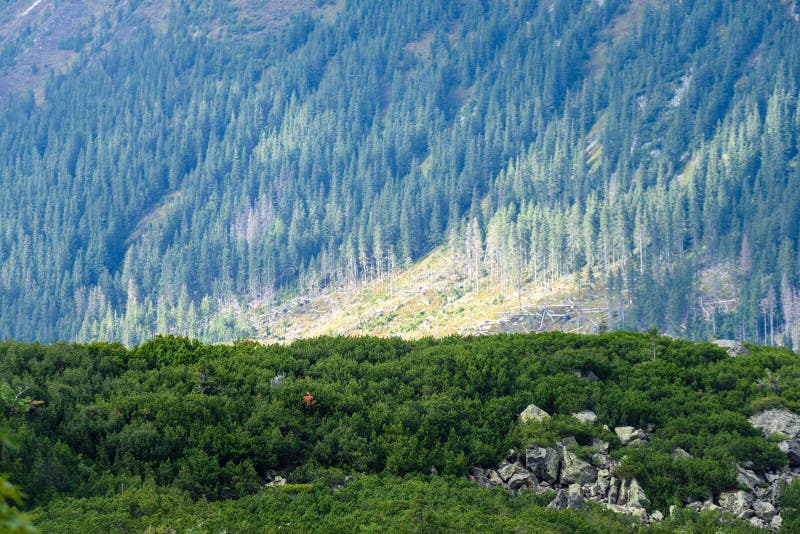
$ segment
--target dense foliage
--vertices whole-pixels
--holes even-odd
[[[132,526],[169,519],[172,507],[189,517],[202,508],[216,521],[229,521],[232,505],[208,502],[240,500],[250,522],[275,514],[284,491],[316,502],[314,515],[340,503],[343,514],[357,514],[363,505],[341,504],[352,491],[364,499],[376,499],[389,486],[438,494],[442,484],[460,507],[488,490],[467,490],[454,478],[418,478],[431,472],[461,478],[472,465],[495,466],[508,449],[573,434],[580,444],[593,435],[609,438],[602,426],[635,425],[655,432],[646,446],[621,448],[618,440],[611,440],[625,473],[640,480],[654,508],[663,509],[688,497],[705,498],[736,486],[735,463],[746,464],[759,473],[786,465],[785,456],[745,420],[751,412],[779,404],[800,411],[800,360],[788,350],[751,346],[749,354],[734,359],[713,345],[657,338],[655,361],[651,336],[615,332],[597,336],[547,334],[425,340],[322,338],[281,346],[263,346],[248,342],[213,346],[173,337],[160,337],[132,350],[109,343],[37,345],[0,342],[0,417],[20,447],[0,454],[0,472],[7,472],[28,495],[41,520],[57,522],[95,516],[100,525],[121,513]],[[531,402],[555,415],[541,427],[519,424],[517,415]],[[599,427],[589,428],[568,415],[587,408],[599,415]],[[488,492],[484,498],[497,500],[498,513],[522,504]],[[263,487],[277,474],[292,483],[283,490]],[[372,475],[351,489],[331,493],[330,489],[368,474]],[[288,522],[297,520],[303,505],[285,512]],[[411,511],[405,504],[391,513],[396,520]],[[673,457],[674,448],[683,447],[693,458]]]
[[[626,0],[545,2],[420,0],[339,2],[320,17],[302,13],[274,32],[232,22],[234,6],[222,0],[174,4],[162,33],[143,20],[129,20],[129,38],[94,50],[78,39],[83,57],[69,74],[51,76],[40,103],[29,93],[7,104],[0,120],[0,337],[26,340],[113,339],[130,345],[164,332],[222,341],[252,334],[237,314],[237,301],[272,298],[283,290],[313,291],[333,281],[355,281],[394,269],[445,243],[461,258],[468,277],[484,271],[510,285],[524,278],[545,283],[578,269],[606,282],[611,323],[703,338],[708,333],[799,345],[800,305],[797,290],[800,191],[798,77],[800,34],[794,3],[771,0],[652,2]],[[705,300],[698,298],[699,274],[718,266],[734,280],[705,287]],[[230,30],[221,36],[206,31],[224,19]],[[122,7],[116,18],[136,16]]]
[[[580,514],[543,508],[551,495],[536,496],[530,493],[518,499],[501,490],[488,491],[465,480],[448,477],[381,477],[368,474],[335,491],[323,486],[315,486],[308,491],[282,487],[240,499],[220,502],[192,501],[185,493],[172,489],[166,490],[147,485],[113,496],[91,499],[65,499],[51,504],[41,510],[43,532],[161,532],[173,529],[179,532],[316,532],[320,533],[383,532],[514,532],[530,530],[533,524],[537,533],[602,533],[630,530],[631,520],[606,513]]]

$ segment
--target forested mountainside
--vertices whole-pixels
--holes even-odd
[[[3,104],[0,126],[0,337],[20,339],[117,339],[131,345],[158,332],[175,332],[217,341],[254,334],[238,310],[251,301],[271,302],[288,294],[312,293],[330,284],[365,280],[414,262],[438,246],[446,246],[460,261],[466,281],[488,274],[510,288],[524,281],[547,284],[573,271],[603,283],[611,327],[659,327],[663,332],[692,337],[719,335],[800,346],[799,252],[800,196],[798,75],[800,64],[800,23],[796,3],[776,0],[490,2],[430,0],[321,2],[269,26],[242,12],[246,3],[211,0],[204,2],[163,2],[164,15],[156,19],[142,15],[137,3],[110,4],[109,20],[123,25],[113,39],[101,40],[98,22],[70,45],[78,56],[62,74],[49,73],[43,91],[20,90]],[[34,40],[6,37],[0,67],[6,72]],[[696,296],[709,271],[722,273],[709,291]],[[5,18],[16,2],[2,4]]]
[[[785,348],[747,346],[734,357],[714,345],[626,332],[589,336],[557,333],[429,339],[318,338],[281,346],[242,342],[231,345],[205,345],[183,338],[159,337],[133,349],[110,343],[42,345],[0,341],[0,421],[16,447],[0,446],[0,469],[27,495],[25,505],[42,532],[218,531],[267,532],[437,531],[648,532],[757,532],[753,524],[795,533],[800,523],[800,358]],[[521,464],[534,469],[536,448],[562,448],[561,482],[595,482],[581,473],[593,469],[639,488],[638,516],[655,518],[646,530],[637,518],[608,512],[597,499],[587,498],[581,511],[543,508],[554,499],[557,486],[545,471],[508,491],[505,483]],[[479,473],[518,453],[525,459],[505,463],[489,489],[467,481],[467,473]],[[741,515],[737,498],[753,511]],[[775,506],[760,501],[772,493]],[[532,411],[541,421],[519,416]]]

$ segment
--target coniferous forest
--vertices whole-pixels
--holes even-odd
[[[277,301],[288,295],[312,293],[331,284],[368,279],[410,264],[441,245],[468,259],[469,269],[507,280],[525,278],[545,285],[575,271],[604,283],[611,328],[644,329],[654,326],[669,334],[704,340],[713,335],[793,347],[800,346],[800,134],[800,24],[795,3],[776,0],[628,1],[525,1],[431,0],[321,2],[270,28],[238,15],[236,2],[171,2],[161,24],[150,24],[131,1],[61,47],[80,52],[71,70],[50,69],[41,92],[21,90],[2,100],[0,129],[0,338],[23,340],[119,340],[130,347],[163,332],[219,341],[252,336],[252,328],[234,312],[254,299]],[[0,70],[13,68],[17,50],[31,44],[24,36],[2,46]],[[124,39],[102,39],[122,20],[131,28]]]

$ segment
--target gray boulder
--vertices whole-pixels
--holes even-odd
[[[614,431],[617,435],[622,443],[625,444],[635,439],[643,439],[645,436],[643,432],[639,429],[629,426],[625,426],[621,427],[616,427]]]
[[[559,490],[557,494],[551,501],[547,506],[548,508],[557,509],[566,509],[568,501],[566,493],[564,490]]]
[[[609,483],[609,487],[607,493],[607,498],[606,502],[610,504],[616,504],[619,502],[620,494],[621,481],[615,477],[611,477]]]
[[[563,509],[570,509],[579,510],[584,507],[584,500],[579,491],[575,491],[573,487],[568,491],[560,490],[554,499],[548,504],[548,508]]]
[[[504,486],[505,484],[504,480],[500,476],[495,470],[486,470],[487,487],[493,487]]]
[[[749,352],[747,350],[744,346],[741,341],[722,339],[714,340],[713,339],[712,343],[717,346],[726,350],[729,356],[734,357],[745,355]]]
[[[739,490],[722,493],[719,497],[718,501],[720,507],[728,511],[737,516],[744,514],[748,510],[752,508],[753,502],[753,497],[751,493]]]
[[[775,516],[777,512],[774,506],[770,502],[764,501],[755,501],[753,504],[753,509],[756,515],[767,521],[769,521]]]
[[[617,504],[625,506],[629,508],[644,508],[644,501],[647,500],[646,494],[637,481],[634,477],[634,479],[624,480],[621,485],[620,492]]]
[[[499,468],[497,472],[503,481],[512,489],[518,489],[524,486],[529,486],[528,482],[533,483],[535,480],[532,474],[522,466],[517,464],[507,463]]]
[[[638,519],[643,523],[648,521],[648,517],[647,513],[645,509],[641,507],[631,507],[609,503],[602,502],[604,503],[599,503],[606,508],[617,513],[630,515]]]
[[[590,370],[575,369],[572,373],[579,378],[584,379],[591,382],[595,382],[600,379]]]
[[[524,411],[520,413],[519,418],[521,422],[540,421],[550,417],[548,413],[537,406],[531,403]]]
[[[607,454],[600,453],[596,453],[592,455],[592,459],[591,463],[595,466],[602,469],[607,469],[613,465],[615,460],[611,456]]]
[[[673,460],[684,459],[688,459],[693,458],[693,456],[682,448],[678,447],[679,448],[674,449],[672,453],[672,456]]]
[[[279,373],[272,377],[269,381],[269,383],[270,387],[274,388],[282,386],[285,380],[285,375]]]
[[[778,444],[780,450],[787,454],[789,466],[794,467],[800,467],[800,439],[796,438],[791,440],[783,441]]]
[[[596,423],[597,419],[597,415],[593,411],[589,410],[579,412],[571,414],[573,415],[571,416],[583,423],[588,424],[592,424]]]
[[[563,464],[561,471],[561,482],[567,484],[581,484],[579,485],[591,484],[597,480],[597,472],[589,463],[578,458],[577,455],[569,451],[564,451],[562,460]]]
[[[536,488],[536,480],[534,476],[528,471],[523,472],[518,472],[513,475],[507,480],[507,484],[511,490],[516,490],[522,488]]]
[[[577,484],[573,484],[568,487],[567,493],[568,501],[568,508],[573,509],[580,509],[584,507],[585,500],[583,494],[581,486]]]
[[[800,415],[785,409],[769,409],[754,415],[749,418],[750,423],[755,427],[761,430],[764,436],[767,437],[773,434],[782,434],[792,438],[800,435]]]
[[[661,511],[657,510],[656,511],[655,510],[651,516],[651,520],[658,522],[663,521],[664,517],[663,513]]]
[[[282,486],[287,484],[287,480],[280,476],[275,476],[272,481],[266,484],[267,488],[268,487]]]
[[[485,487],[490,487],[488,479],[486,475],[486,471],[478,467],[471,467],[468,472],[468,478],[479,485]]]
[[[596,482],[593,484],[585,486],[588,497],[597,500],[605,500],[610,486],[610,477],[607,476],[607,470],[601,470],[598,474]],[[600,474],[605,471],[606,475],[605,477]]]
[[[737,482],[745,486],[751,490],[754,490],[762,481],[755,472],[751,470],[745,469],[737,464],[736,466],[737,472]]]
[[[705,501],[702,506],[701,509],[703,511],[715,511],[720,509],[721,507],[716,505],[713,501],[709,499],[709,500]]]
[[[533,473],[539,480],[554,483],[558,480],[559,476],[560,458],[558,452],[552,448],[532,447],[525,450],[525,458],[527,469]]]

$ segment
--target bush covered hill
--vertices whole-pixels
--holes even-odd
[[[36,522],[44,532],[145,530],[209,531],[342,531],[387,529],[400,531],[489,530],[567,531],[603,532],[633,530],[636,520],[595,507],[582,511],[545,509],[554,494],[486,489],[466,480],[470,466],[494,467],[510,450],[575,435],[578,447],[594,436],[607,436],[601,425],[647,428],[650,440],[626,445],[610,438],[611,451],[625,476],[637,478],[647,495],[647,509],[668,514],[670,505],[713,498],[738,487],[737,464],[761,475],[783,471],[788,461],[777,442],[792,436],[765,436],[748,422],[748,416],[776,406],[800,412],[800,359],[788,350],[749,345],[747,354],[734,358],[714,345],[622,332],[591,337],[558,333],[434,339],[317,338],[282,346],[264,346],[249,342],[213,346],[174,337],[160,337],[130,350],[116,343],[35,345],[0,342],[0,418],[18,447],[0,453],[0,468],[24,491]],[[729,517],[683,511],[649,528],[659,531],[690,525],[694,532],[713,531],[723,520],[729,529],[747,531],[749,525]],[[520,422],[518,414],[532,402],[554,415],[546,428]],[[784,529],[797,524],[799,499],[787,486],[783,511]],[[588,408],[598,414],[597,426],[582,424],[568,415]],[[676,448],[682,448],[691,458],[675,457]]]
[[[72,66],[67,71],[26,63],[46,36],[39,33],[50,3],[0,2],[3,37],[0,69],[47,80],[41,93],[23,92],[2,105],[0,125],[0,337],[23,340],[114,339],[133,346],[157,333],[175,333],[215,341],[252,335],[254,328],[239,311],[254,301],[267,305],[289,294],[312,294],[331,283],[357,283],[415,262],[438,246],[448,246],[470,291],[487,274],[508,290],[525,283],[548,284],[571,272],[603,281],[611,327],[658,328],[675,335],[707,339],[710,330],[727,337],[800,346],[798,251],[800,193],[798,81],[800,26],[796,2],[787,0],[585,1],[380,0],[295,3],[300,12],[262,19],[277,3],[206,0],[199,2],[154,2],[168,10],[157,13],[140,2],[94,2],[85,13],[111,6],[58,39]]]

